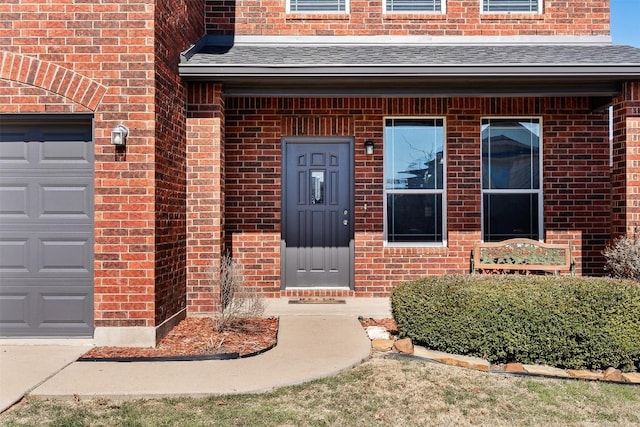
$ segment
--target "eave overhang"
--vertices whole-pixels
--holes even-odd
[[[209,81],[223,83],[225,93],[232,95],[258,95],[281,96],[292,95],[451,96],[507,95],[512,96],[578,95],[607,97],[619,94],[623,81],[640,80],[640,49],[607,44],[589,45],[474,45],[351,45],[211,45],[205,41],[185,53],[179,66],[180,75],[187,81]]]

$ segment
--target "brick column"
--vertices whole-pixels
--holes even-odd
[[[624,84],[622,95],[614,101],[614,133],[613,156],[614,162],[611,176],[612,182],[612,231],[614,236],[632,233],[636,227],[640,227],[640,82],[629,82]]]
[[[190,85],[187,125],[187,310],[189,315],[212,313],[217,308],[218,294],[212,283],[212,274],[217,271],[224,248],[224,202],[225,198],[224,185],[224,104],[221,94],[221,85],[203,83]]]

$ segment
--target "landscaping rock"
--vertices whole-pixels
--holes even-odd
[[[403,338],[405,339],[400,339],[396,341],[395,340],[394,346],[395,350],[403,354],[413,354],[414,352],[414,347],[412,342],[410,338]]]
[[[390,339],[373,339],[372,342],[372,349],[375,351],[390,351],[393,347],[394,341]]]
[[[553,367],[541,365],[523,365],[525,372],[536,375],[551,376],[569,378],[570,376],[565,370]]]
[[[382,326],[370,326],[366,328],[366,333],[370,340],[380,339],[383,340],[389,340],[391,336],[390,335],[386,328]]]
[[[596,372],[587,370],[570,370],[572,369],[566,371],[571,377],[590,380],[604,380],[604,373],[600,372]]]
[[[640,373],[636,372],[632,373],[622,373],[621,376],[622,380],[628,383],[640,384]]]
[[[522,363],[518,363],[512,362],[506,364],[504,370],[507,372],[524,373],[525,371]]]
[[[604,376],[604,380],[609,381],[618,381],[616,382],[622,381],[622,372],[619,370],[612,367],[610,367],[605,371]]]
[[[427,349],[417,346],[414,349],[414,355],[425,358],[438,361],[447,365],[458,366],[466,368],[488,372],[490,371],[490,363],[484,359],[468,356],[455,355]]]

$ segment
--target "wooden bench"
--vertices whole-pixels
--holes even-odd
[[[522,271],[521,272],[541,271],[554,273],[567,272],[574,274],[575,264],[572,257],[572,244],[548,244],[530,239],[518,238],[497,242],[476,242],[473,249],[471,270],[472,274],[478,271],[489,272]]]

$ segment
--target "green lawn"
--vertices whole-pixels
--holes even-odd
[[[527,426],[553,425],[562,426],[581,425],[640,426],[640,386],[604,383],[503,376],[410,359],[388,358],[377,356],[358,367],[335,377],[258,395],[216,396],[202,399],[188,398],[118,401],[104,400],[62,401],[27,399],[0,416],[0,426],[32,426],[36,425],[67,426],[365,426],[444,426],[448,425]]]

